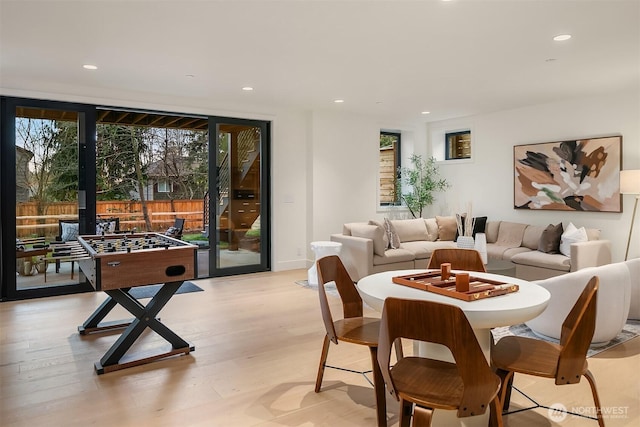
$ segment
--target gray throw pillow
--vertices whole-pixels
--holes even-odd
[[[71,241],[76,239],[79,233],[79,223],[67,223],[63,222],[61,225],[62,231],[61,236],[61,240],[64,242]]]
[[[561,239],[563,232],[563,228],[562,223],[556,224],[558,225],[549,224],[543,232],[540,239],[538,247],[538,251],[551,254],[555,254],[559,253],[559,247]]]

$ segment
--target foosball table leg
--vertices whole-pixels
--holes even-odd
[[[136,317],[118,339],[95,366],[96,372],[100,374],[122,369],[147,363],[174,355],[181,354],[188,354],[196,348],[189,344],[156,318],[158,313],[176,292],[183,282],[166,282],[148,304],[144,306],[128,293],[128,289],[117,289],[105,291],[115,303],[119,304]],[[125,354],[146,328],[150,328],[170,343],[173,348],[166,352],[124,360]]]
[[[96,332],[115,329],[123,329],[130,325],[132,319],[124,321],[120,320],[112,322],[107,322],[101,323],[108,314],[117,304],[115,300],[109,296],[94,312],[81,326],[78,326],[78,331],[81,335],[85,335]],[[124,288],[125,292],[131,288]]]

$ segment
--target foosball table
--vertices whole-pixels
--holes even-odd
[[[165,235],[154,233],[139,234],[94,236],[78,236],[78,242],[87,253],[87,257],[78,261],[80,268],[94,289],[104,292],[109,296],[77,330],[82,335],[117,329],[124,329],[123,333],[95,366],[96,372],[101,374],[142,364],[179,354],[187,354],[196,349],[155,318],[157,314],[168,302],[185,280],[195,279],[197,272],[197,246]],[[168,351],[142,357],[130,356],[125,354],[146,328],[150,328],[170,343],[172,348]],[[128,292],[134,287],[161,284],[160,289],[145,306]],[[102,322],[115,305],[120,305],[136,317],[129,321]]]

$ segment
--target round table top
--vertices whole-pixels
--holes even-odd
[[[477,300],[469,302],[423,290],[393,283],[392,277],[426,272],[423,270],[399,270],[373,274],[362,278],[357,284],[357,288],[364,302],[381,313],[386,297],[394,297],[408,299],[424,299],[459,306],[464,312],[473,328],[489,328],[519,324],[538,316],[546,307],[550,298],[550,293],[545,288],[527,281],[511,277],[488,273],[470,272],[472,276],[494,280],[519,285],[519,291],[504,295]]]

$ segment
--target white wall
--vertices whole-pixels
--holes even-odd
[[[442,162],[440,171],[452,184],[452,188],[435,208],[455,212],[465,208],[467,201],[471,201],[474,215],[482,216],[486,215],[491,219],[509,220],[544,225],[562,221],[566,227],[570,220],[578,227],[583,226],[602,229],[602,238],[612,241],[614,261],[621,261],[624,257],[634,200],[633,196],[623,196],[623,213],[608,213],[514,210],[513,205],[513,149],[514,145],[613,135],[623,135],[623,156],[622,169],[640,169],[640,99],[637,91],[540,105],[460,119],[429,124],[428,135],[433,136],[448,128],[456,129],[465,124],[472,126],[473,158],[470,162],[452,163]],[[640,257],[640,226],[638,226],[628,257]]]
[[[554,103],[435,123],[388,123],[378,118],[331,111],[308,112],[273,109],[233,112],[193,104],[191,100],[175,100],[175,105],[159,104],[151,102],[84,97],[80,99],[62,94],[11,93],[5,91],[4,95],[152,109],[161,111],[232,116],[272,121],[272,270],[281,270],[308,267],[314,258],[308,246],[311,241],[329,239],[330,234],[340,232],[344,222],[359,221],[396,215],[377,207],[379,131],[384,128],[402,131],[402,156],[404,164],[412,153],[430,155],[429,136],[444,129],[471,127],[474,147],[473,161],[441,165],[441,172],[454,186],[445,194],[439,194],[434,204],[424,215],[447,214],[465,209],[467,201],[473,202],[473,214],[500,219],[542,224],[573,221],[576,225],[601,228],[603,238],[612,240],[615,260],[621,260],[624,255],[633,204],[633,196],[624,196],[624,213],[599,213],[531,212],[513,209],[513,145],[617,134],[623,134],[623,169],[640,169],[640,108],[637,93],[613,95]],[[640,257],[640,218],[634,236],[630,257]]]

